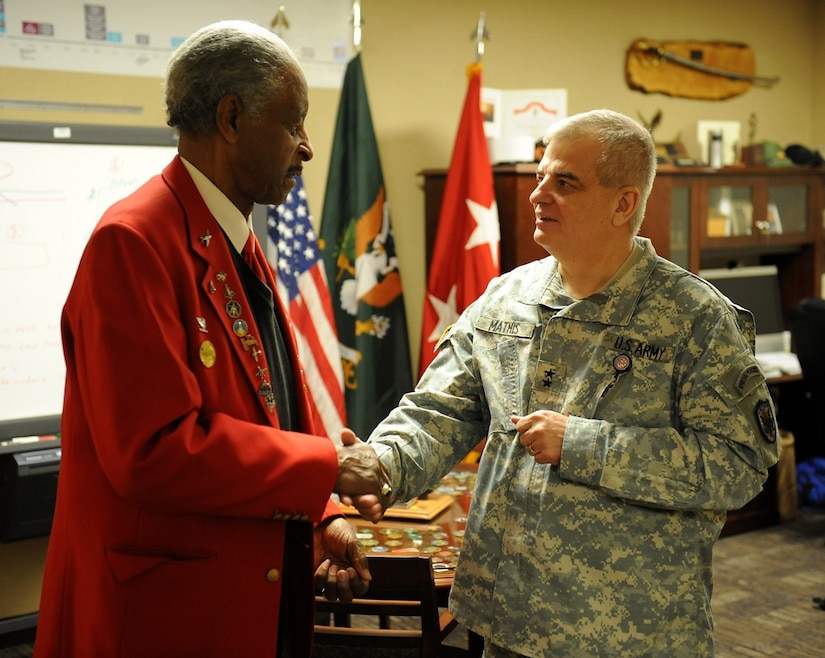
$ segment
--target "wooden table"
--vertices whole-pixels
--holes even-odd
[[[434,578],[437,588],[449,590],[453,583],[454,571],[458,559],[466,525],[466,509],[461,503],[469,504],[469,495],[466,501],[453,500],[444,510],[434,518],[429,520],[419,520],[404,518],[385,518],[375,524],[358,517],[348,516],[348,520],[355,528],[361,543],[368,556],[395,555],[401,554],[430,556],[433,561]]]

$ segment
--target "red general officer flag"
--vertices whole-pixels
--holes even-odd
[[[301,177],[296,177],[296,185],[282,205],[268,207],[267,257],[275,273],[278,292],[288,305],[290,316],[299,346],[299,353],[306,376],[315,418],[330,439],[340,443],[340,433],[346,418],[341,360],[329,288]]]
[[[458,317],[463,310],[482,293],[491,279],[500,273],[499,253],[500,231],[492,172],[480,105],[481,83],[481,65],[477,63],[469,66],[469,84],[458,132],[447,176],[428,276],[424,307],[419,375],[423,373],[434,357],[435,346],[443,333]]]

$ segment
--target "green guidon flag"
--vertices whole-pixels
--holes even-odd
[[[320,242],[334,309],[343,365],[348,424],[360,438],[366,439],[374,428],[413,386],[404,302],[378,149],[373,128],[359,52],[347,65],[337,119],[320,230]]]

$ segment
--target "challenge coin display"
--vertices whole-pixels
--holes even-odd
[[[464,533],[463,529],[451,531],[448,525],[443,525],[420,525],[398,528],[371,528],[361,527],[357,529],[358,541],[367,553],[406,554],[428,555],[432,558],[433,568],[437,570],[455,569]]]

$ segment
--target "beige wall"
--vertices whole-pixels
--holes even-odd
[[[814,14],[812,22],[814,27],[814,53],[812,83],[811,87],[812,95],[812,114],[813,120],[811,142],[818,147],[821,153],[825,156],[825,28],[825,0],[814,0]]]
[[[745,136],[750,113],[758,115],[758,140],[815,145],[825,144],[825,3],[821,0],[674,0],[585,0],[567,3],[541,0],[361,0],[364,19],[363,64],[399,253],[414,362],[417,358],[425,277],[423,199],[418,171],[427,168],[448,166],[466,88],[465,70],[475,54],[470,35],[482,10],[491,36],[484,61],[483,84],[497,88],[566,88],[570,114],[601,106],[648,118],[661,108],[664,119],[654,135],[659,142],[680,139],[697,157],[696,120],[740,120]],[[756,52],[757,74],[782,78],[772,89],[754,88],[737,98],[713,102],[647,95],[628,89],[623,68],[627,47],[640,36],[657,40],[721,40],[747,43]],[[0,120],[14,120],[164,125],[159,80],[45,72],[0,67],[2,97],[144,106],[142,115],[0,110]],[[333,90],[312,89],[308,125],[317,156],[304,173],[312,210],[320,217],[339,93]],[[195,1],[184,10],[196,12]],[[185,2],[175,6],[183,12]]]

